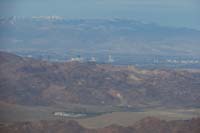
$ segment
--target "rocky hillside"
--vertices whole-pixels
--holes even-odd
[[[2,124],[0,126],[0,132],[5,133],[14,133],[12,132],[19,133],[70,133],[199,133],[200,131],[200,120],[199,118],[188,120],[170,121],[166,121],[158,119],[151,117],[147,117],[149,118],[145,118],[134,125],[133,126],[125,127],[114,125],[99,129],[88,129],[81,126],[76,122],[74,121],[53,121],[25,122]]]
[[[172,70],[144,70],[136,68],[132,66],[114,66],[107,64],[97,64],[90,62],[85,63],[77,62],[55,63],[19,57],[8,53],[0,52],[0,100],[6,102],[27,105],[52,105],[70,103],[76,103],[96,105],[106,105],[139,106],[145,106],[143,107],[160,105],[171,106],[200,106],[200,71]]]

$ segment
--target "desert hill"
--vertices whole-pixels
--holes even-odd
[[[199,88],[200,84],[200,71],[180,70],[168,70],[164,69],[150,70],[139,69],[132,66],[113,66],[109,64],[98,64],[91,62],[67,62],[63,63],[42,61],[29,58],[24,58],[8,53],[0,52],[0,100],[9,103],[28,105],[53,105],[70,103],[74,103],[92,105],[113,105],[142,107],[157,106],[163,105],[166,106],[200,106],[199,102],[200,100],[200,92]]]

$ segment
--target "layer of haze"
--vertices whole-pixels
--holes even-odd
[[[140,20],[146,22],[154,22],[163,25],[180,27],[185,26],[183,27],[188,27],[196,29],[200,29],[200,10],[199,6],[200,4],[199,0],[0,0],[0,16],[29,16],[27,17],[36,16],[45,16],[49,15],[62,16],[71,19],[90,18],[106,18],[104,19],[120,18]]]

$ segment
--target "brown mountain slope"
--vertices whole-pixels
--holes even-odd
[[[198,118],[189,120],[171,121],[166,121],[157,119],[152,117],[148,117],[140,121],[136,124],[132,126],[128,127],[125,127],[114,125],[107,127],[99,129],[88,129],[80,126],[77,122],[73,121],[53,121],[25,122],[2,124],[0,126],[0,132],[5,133],[14,133],[12,132],[19,133],[199,133],[200,131],[200,119]]]
[[[135,131],[139,133],[196,133],[200,132],[200,119],[198,118],[193,119],[189,120],[184,120],[170,121],[166,121],[154,118],[155,117],[148,117],[144,119],[135,124],[134,127]]]
[[[0,52],[0,100],[5,102],[29,105],[52,105],[70,103],[92,104],[99,105],[117,105],[148,106],[162,105],[179,106],[200,106],[200,71],[192,72],[194,71],[168,70],[143,70],[128,66],[114,66],[105,64],[85,63],[76,62],[56,63],[41,61],[28,58],[22,58],[8,53]]]
[[[28,122],[18,123],[6,124],[8,125],[4,124],[0,125],[0,132],[3,133],[92,133],[91,131],[80,126],[77,122],[73,121],[67,121],[69,122],[61,121],[40,121],[38,122]]]

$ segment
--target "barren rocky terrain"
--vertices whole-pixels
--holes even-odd
[[[88,129],[81,126],[76,122],[74,121],[63,121],[59,120],[55,121],[48,121],[28,122],[22,122],[5,124],[1,124],[0,127],[0,132],[5,133],[11,133],[15,132],[16,133],[199,133],[200,131],[200,120],[199,118],[188,120],[170,121],[166,121],[162,120],[152,117],[148,117],[139,121],[135,124],[131,126],[127,127],[118,126],[116,125],[112,125],[104,128],[94,129]]]
[[[200,133],[200,124],[198,107],[200,106],[200,92],[199,88],[200,84],[200,70],[153,69],[148,70],[137,68],[133,66],[114,66],[110,64],[97,64],[94,62],[66,62],[62,63],[56,62],[50,62],[21,57],[8,53],[0,52],[0,128],[0,132],[5,133],[56,133],[121,133],[196,133]],[[85,112],[93,113],[99,112],[105,114],[94,118],[73,119],[53,116],[54,111]],[[112,118],[116,116],[116,120]],[[164,118],[164,120],[159,118]]]
[[[165,69],[147,70],[136,68],[132,66],[113,66],[109,64],[97,64],[93,62],[71,62],[61,63],[49,62],[27,58],[23,58],[12,54],[1,52],[0,57],[0,100],[9,103],[25,105],[42,105],[46,106],[53,105],[64,105],[68,103],[91,105],[112,105],[116,106],[139,107],[168,106],[177,107],[177,106],[192,107],[199,107],[200,95],[200,71],[184,70],[175,70]]]

